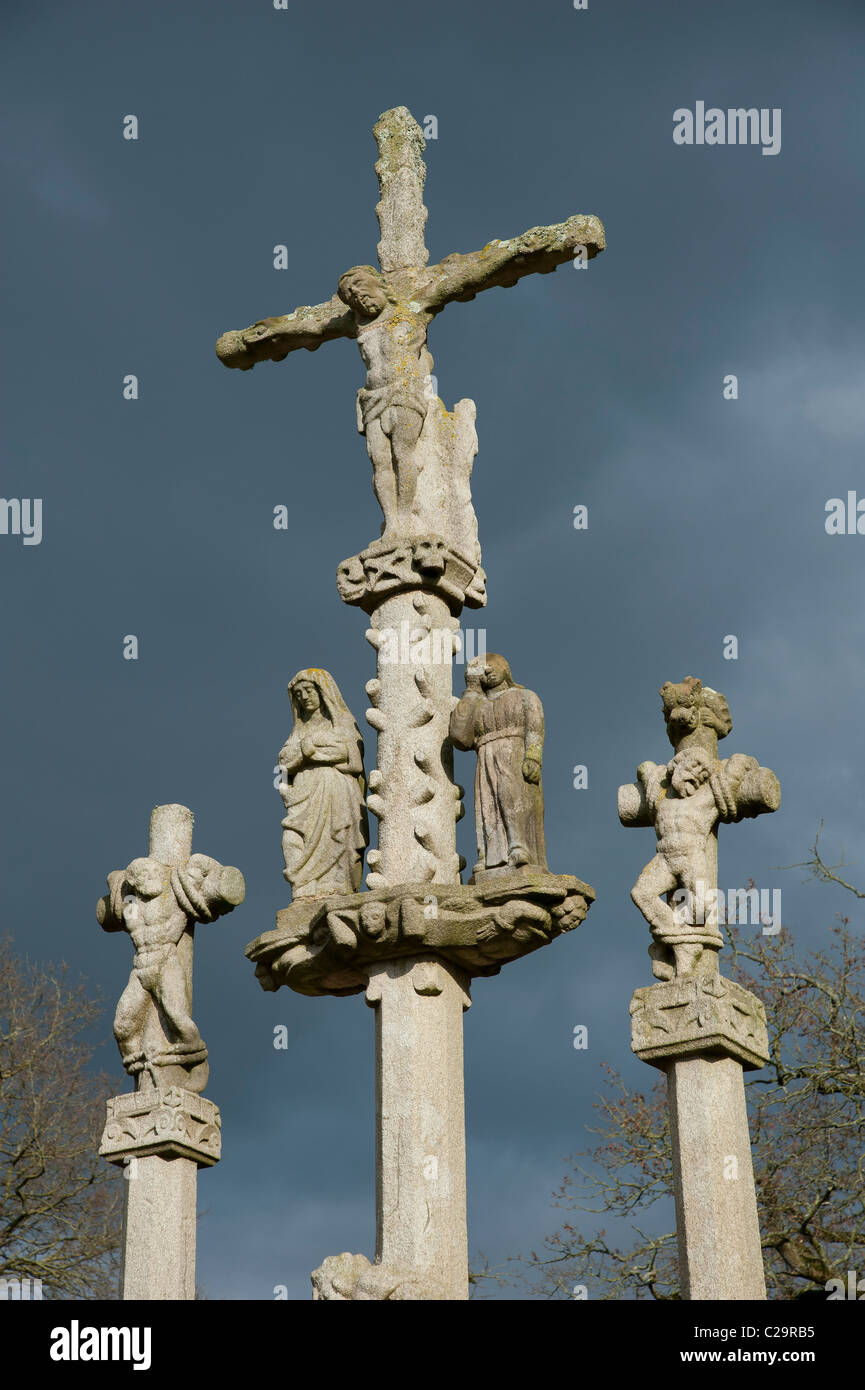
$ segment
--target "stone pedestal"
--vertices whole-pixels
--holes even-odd
[[[107,1121],[99,1151],[111,1163],[123,1166],[125,1182],[121,1295],[122,1300],[192,1300],[195,1294],[197,1168],[216,1164],[222,1151],[219,1108],[205,1098],[175,1086],[165,1091],[137,1092],[116,1097],[108,1102]]]
[[[636,990],[631,1003],[632,1049],[640,1058],[666,1072],[682,1298],[694,1300],[759,1300],[766,1296],[743,1078],[743,1071],[762,1068],[768,1059],[765,1013],[761,1001],[741,986],[716,973],[685,977]]]

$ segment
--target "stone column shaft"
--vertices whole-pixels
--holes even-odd
[[[739,984],[715,973],[674,978],[636,991],[631,1002],[632,1050],[644,1061],[666,1073],[682,1298],[697,1300],[765,1299],[766,1295],[743,1072],[763,1068],[769,1055],[763,1002]]]
[[[121,1300],[193,1300],[195,1295],[197,1165],[194,1160],[182,1157],[167,1158],[155,1154],[131,1160],[126,1172],[121,1283]]]
[[[766,1294],[743,1077],[742,1064],[734,1057],[695,1055],[671,1062],[666,1069],[682,1298],[697,1300],[765,1299]]]
[[[425,882],[458,883],[461,864],[456,848],[455,824],[462,811],[459,789],[453,783],[453,754],[447,735],[452,704],[452,644],[457,623],[441,597],[418,590],[387,598],[376,608],[367,637],[378,652],[377,677],[365,687],[374,707],[367,712],[367,720],[378,732],[378,767],[370,772],[368,806],[379,819],[378,848],[368,854],[370,888]]]
[[[377,1262],[388,1267],[410,1271],[438,1290],[430,1296],[456,1300],[468,1299],[463,1041],[462,1013],[470,1004],[467,979],[456,969],[430,957],[386,961],[370,968],[367,1002],[376,1009],[377,1199]]]
[[[99,1152],[110,1162],[122,1167],[125,1183],[120,1292],[122,1300],[185,1300],[195,1298],[197,1167],[214,1165],[221,1156],[221,1122],[218,1109],[210,1100],[175,1086],[167,1090],[134,1092],[111,1099]]]
[[[124,1169],[125,1182],[120,1295],[123,1300],[190,1300],[195,1298],[197,1167],[214,1165],[221,1155],[221,1121],[217,1106],[199,1093],[208,1078],[204,1043],[190,1047],[195,1066],[159,1058],[171,1041],[163,996],[154,993],[139,1035],[144,1059],[156,1059],[139,1069],[140,1054],[133,1059],[136,1090],[110,1099],[99,1154]],[[109,895],[99,902],[96,916],[105,930],[118,931],[124,924],[136,943],[136,972],[149,947],[141,945],[141,915],[127,923],[125,904],[137,904],[138,914],[157,908],[156,918],[145,919],[151,932],[170,929],[156,944],[170,950],[179,911],[187,920],[176,949],[183,970],[187,1011],[191,1017],[193,936],[193,920],[211,920],[242,901],[244,886],[241,874],[203,856],[198,859],[219,873],[218,886],[204,887],[204,877],[182,878],[192,854],[193,813],[183,805],[169,804],[156,807],[151,815],[149,856],[163,880],[162,895],[151,890],[136,899],[131,868],[109,874]]]
[[[442,1299],[468,1298],[462,1012],[470,1003],[467,978],[432,957],[385,962],[371,968],[366,999],[376,1010],[377,1264],[410,1272],[438,1291]],[[370,775],[369,807],[379,818],[378,850],[370,854],[369,888],[406,883],[459,883],[460,860],[456,851],[455,826],[462,802],[453,781],[453,757],[448,735],[452,705],[453,632],[457,625],[442,597],[418,590],[388,598],[375,609],[368,638],[377,649],[377,678],[366,687],[374,706],[366,716],[378,733],[378,767]]]

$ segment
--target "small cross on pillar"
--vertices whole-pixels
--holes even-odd
[[[116,1010],[114,1030],[124,1067],[135,1080],[135,1091],[111,1099],[99,1153],[124,1168],[125,1190],[121,1299],[194,1299],[197,1168],[215,1164],[221,1155],[221,1122],[217,1106],[200,1094],[208,1078],[207,1048],[191,1015],[194,923],[210,923],[243,902],[245,888],[242,873],[202,854],[192,854],[193,813],[181,805],[162,805],[151,813],[149,854],[108,875],[109,893],[97,903],[97,919],[105,932],[127,931],[135,947],[133,968]]]
[[[723,940],[718,922],[717,826],[777,810],[782,795],[774,772],[741,753],[719,760],[718,743],[733,727],[726,698],[693,677],[661,687],[664,717],[674,756],[668,763],[642,762],[635,783],[619,787],[618,808],[622,824],[655,828],[657,851],[640,875],[631,895],[653,931],[649,954],[658,984],[637,989],[630,1004],[633,1052],[666,1074],[677,1221],[681,1295],[683,1299],[764,1299],[766,1295],[742,1071],[763,1068],[769,1057],[763,1002],[740,985],[719,975],[718,956]]]

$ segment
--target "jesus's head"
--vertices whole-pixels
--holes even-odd
[[[337,292],[340,299],[354,312],[365,318],[375,318],[388,304],[388,297],[380,274],[372,266],[357,266],[344,273],[339,279]]]

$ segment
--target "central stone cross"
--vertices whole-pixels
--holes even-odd
[[[337,338],[356,339],[367,370],[366,386],[358,394],[358,429],[365,434],[373,469],[375,491],[384,515],[384,537],[420,535],[438,531],[471,561],[478,544],[468,490],[468,478],[476,449],[471,402],[460,402],[450,420],[434,391],[426,333],[432,320],[449,302],[469,300],[492,286],[512,286],[526,274],[551,272],[564,261],[591,258],[604,248],[604,230],[596,217],[573,216],[558,225],[532,228],[516,238],[492,241],[474,253],[449,255],[430,268],[423,234],[428,211],[423,202],[425,141],[420,127],[404,106],[383,113],[374,128],[380,156],[375,166],[381,195],[376,209],[381,232],[378,248],[380,271],[369,265],[354,266],[340,277],[337,292],[323,304],[299,307],[287,315],[262,319],[249,328],[221,336],[216,351],[224,365],[247,371],[262,360],[280,361],[296,349],[316,350],[324,341]]]
[[[405,107],[381,115],[374,131],[379,147],[379,268],[357,265],[343,274],[330,301],[223,335],[216,348],[223,363],[242,370],[337,337],[356,338],[368,374],[357,398],[357,427],[365,436],[383,521],[381,536],[337,568],[340,597],[371,615],[367,639],[377,652],[377,675],[367,683],[367,721],[378,733],[377,765],[365,779],[361,733],[331,673],[305,665],[288,684],[295,724],[279,756],[285,872],[294,896],[275,926],[246,948],[264,990],[286,986],[310,996],[360,993],[376,1011],[377,1195],[378,1238],[375,1264],[360,1255],[331,1256],[313,1275],[314,1296],[327,1299],[463,1299],[468,1296],[462,1014],[469,1006],[471,977],[489,975],[581,923],[595,894],[571,874],[553,874],[546,865],[541,778],[544,725],[540,698],[515,682],[503,657],[484,654],[466,670],[466,692],[458,703],[451,687],[462,605],[481,607],[487,598],[469,482],[477,444],[474,402],[461,399],[450,412],[436,394],[426,331],[446,304],[579,258],[581,264],[604,248],[603,228],[596,218],[580,216],[426,266],[423,134]],[[453,778],[453,747],[478,752],[475,790],[478,860],[469,883],[462,884],[455,836],[464,794]],[[379,820],[378,845],[368,855],[367,892],[360,891],[369,809]]]

